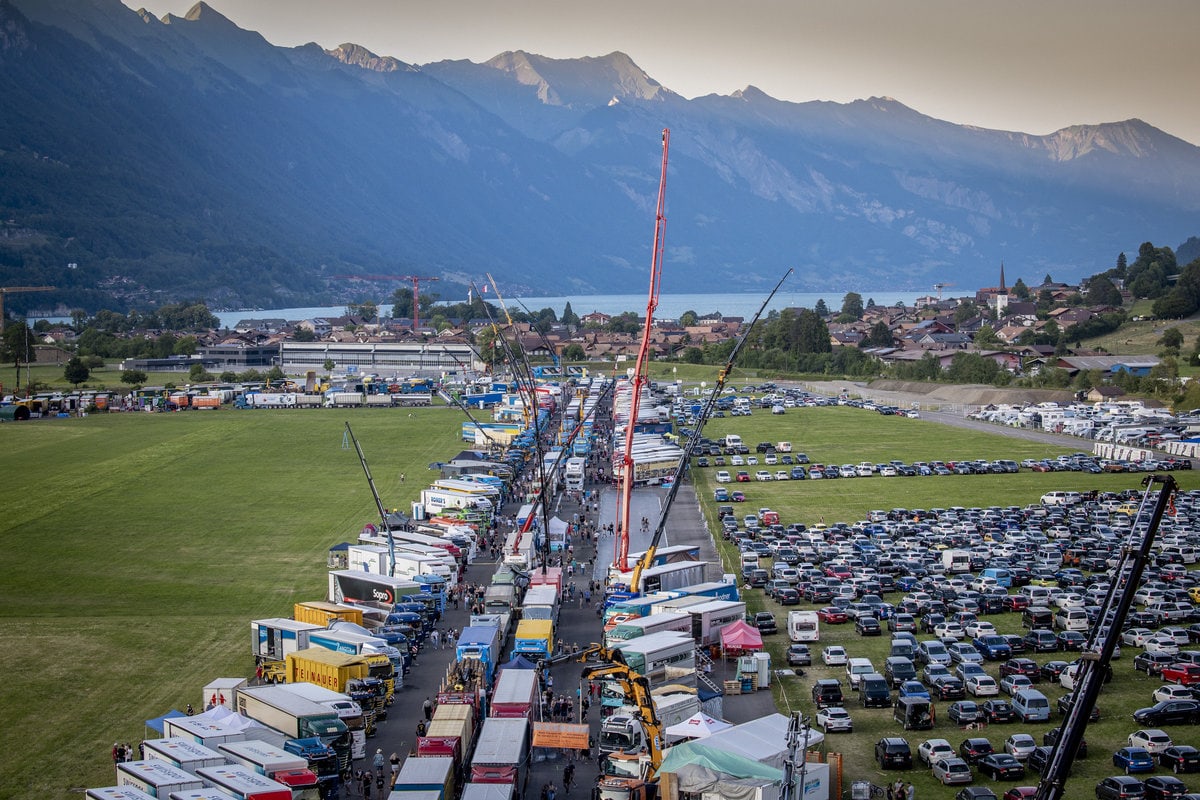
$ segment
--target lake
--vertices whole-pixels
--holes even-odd
[[[753,317],[766,295],[729,293],[661,294],[655,316],[659,319],[676,319],[685,312],[691,310],[702,316],[716,311],[724,316]],[[614,315],[628,310],[643,315],[648,301],[645,294],[612,294],[608,295],[591,295],[506,298],[505,303],[511,311],[529,310],[534,313],[548,307],[561,315],[568,301],[574,313],[581,316],[594,311]],[[251,318],[283,318],[292,321],[316,317],[342,316],[347,309],[343,306],[306,307],[253,311],[220,312],[216,314],[223,327],[233,327],[239,320]],[[768,311],[796,307],[813,308],[822,298],[831,310],[840,309],[845,293],[799,293],[780,290],[768,307]],[[929,296],[929,292],[881,290],[874,292],[860,292],[864,303],[873,300],[879,305],[891,305],[901,302],[910,306],[919,298]],[[391,302],[380,300],[380,311],[390,310]],[[495,304],[494,298],[487,298]]]

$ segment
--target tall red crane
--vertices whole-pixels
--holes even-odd
[[[626,424],[622,463],[621,487],[618,497],[617,517],[618,533],[615,542],[614,566],[621,572],[628,571],[630,508],[634,478],[632,451],[633,445],[634,429],[639,417],[641,391],[647,381],[646,366],[654,313],[658,307],[666,220],[665,215],[665,197],[670,131],[666,128],[662,132],[662,155],[660,181],[658,194],[648,301],[642,337],[631,382],[631,394],[629,416]],[[630,587],[631,591],[637,592],[637,587]]]
[[[418,332],[419,322],[419,286],[421,281],[437,281],[441,279],[433,276],[413,276],[397,276],[401,280],[407,280],[412,282],[413,288],[413,321],[412,330],[414,334]]]

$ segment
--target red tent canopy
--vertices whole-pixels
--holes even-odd
[[[722,648],[727,651],[748,650],[761,650],[763,646],[762,637],[757,628],[743,621],[739,620],[721,629],[721,640]]]

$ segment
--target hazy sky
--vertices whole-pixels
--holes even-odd
[[[1136,117],[1194,144],[1200,144],[1200,103],[1194,102],[1198,69],[1193,43],[1200,28],[1200,0],[1181,0],[679,0],[508,0],[207,0],[211,6],[244,28],[258,31],[274,44],[290,46],[314,41],[328,49],[347,41],[415,65],[452,58],[482,62],[506,50],[522,50],[555,58],[598,56],[622,50],[655,80],[681,95],[727,94],[751,84],[780,100],[849,100],[888,95],[925,114],[956,123],[1043,134],[1071,125],[1118,121]],[[130,8],[145,7],[155,14],[184,14],[194,0],[123,0]]]

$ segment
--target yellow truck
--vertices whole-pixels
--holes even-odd
[[[333,621],[342,620],[354,623],[358,625],[363,625],[363,614],[361,609],[351,606],[323,601],[298,602],[294,606],[294,620],[327,627]]]
[[[347,685],[350,680],[369,677],[369,664],[363,656],[341,653],[319,647],[311,647],[286,655],[286,681],[290,683],[299,682],[306,682],[315,684],[339,693],[347,693]]]
[[[546,619],[524,619],[519,622],[514,639],[514,646],[513,653],[530,655],[536,660],[540,658],[549,658],[553,653],[553,621]]]

